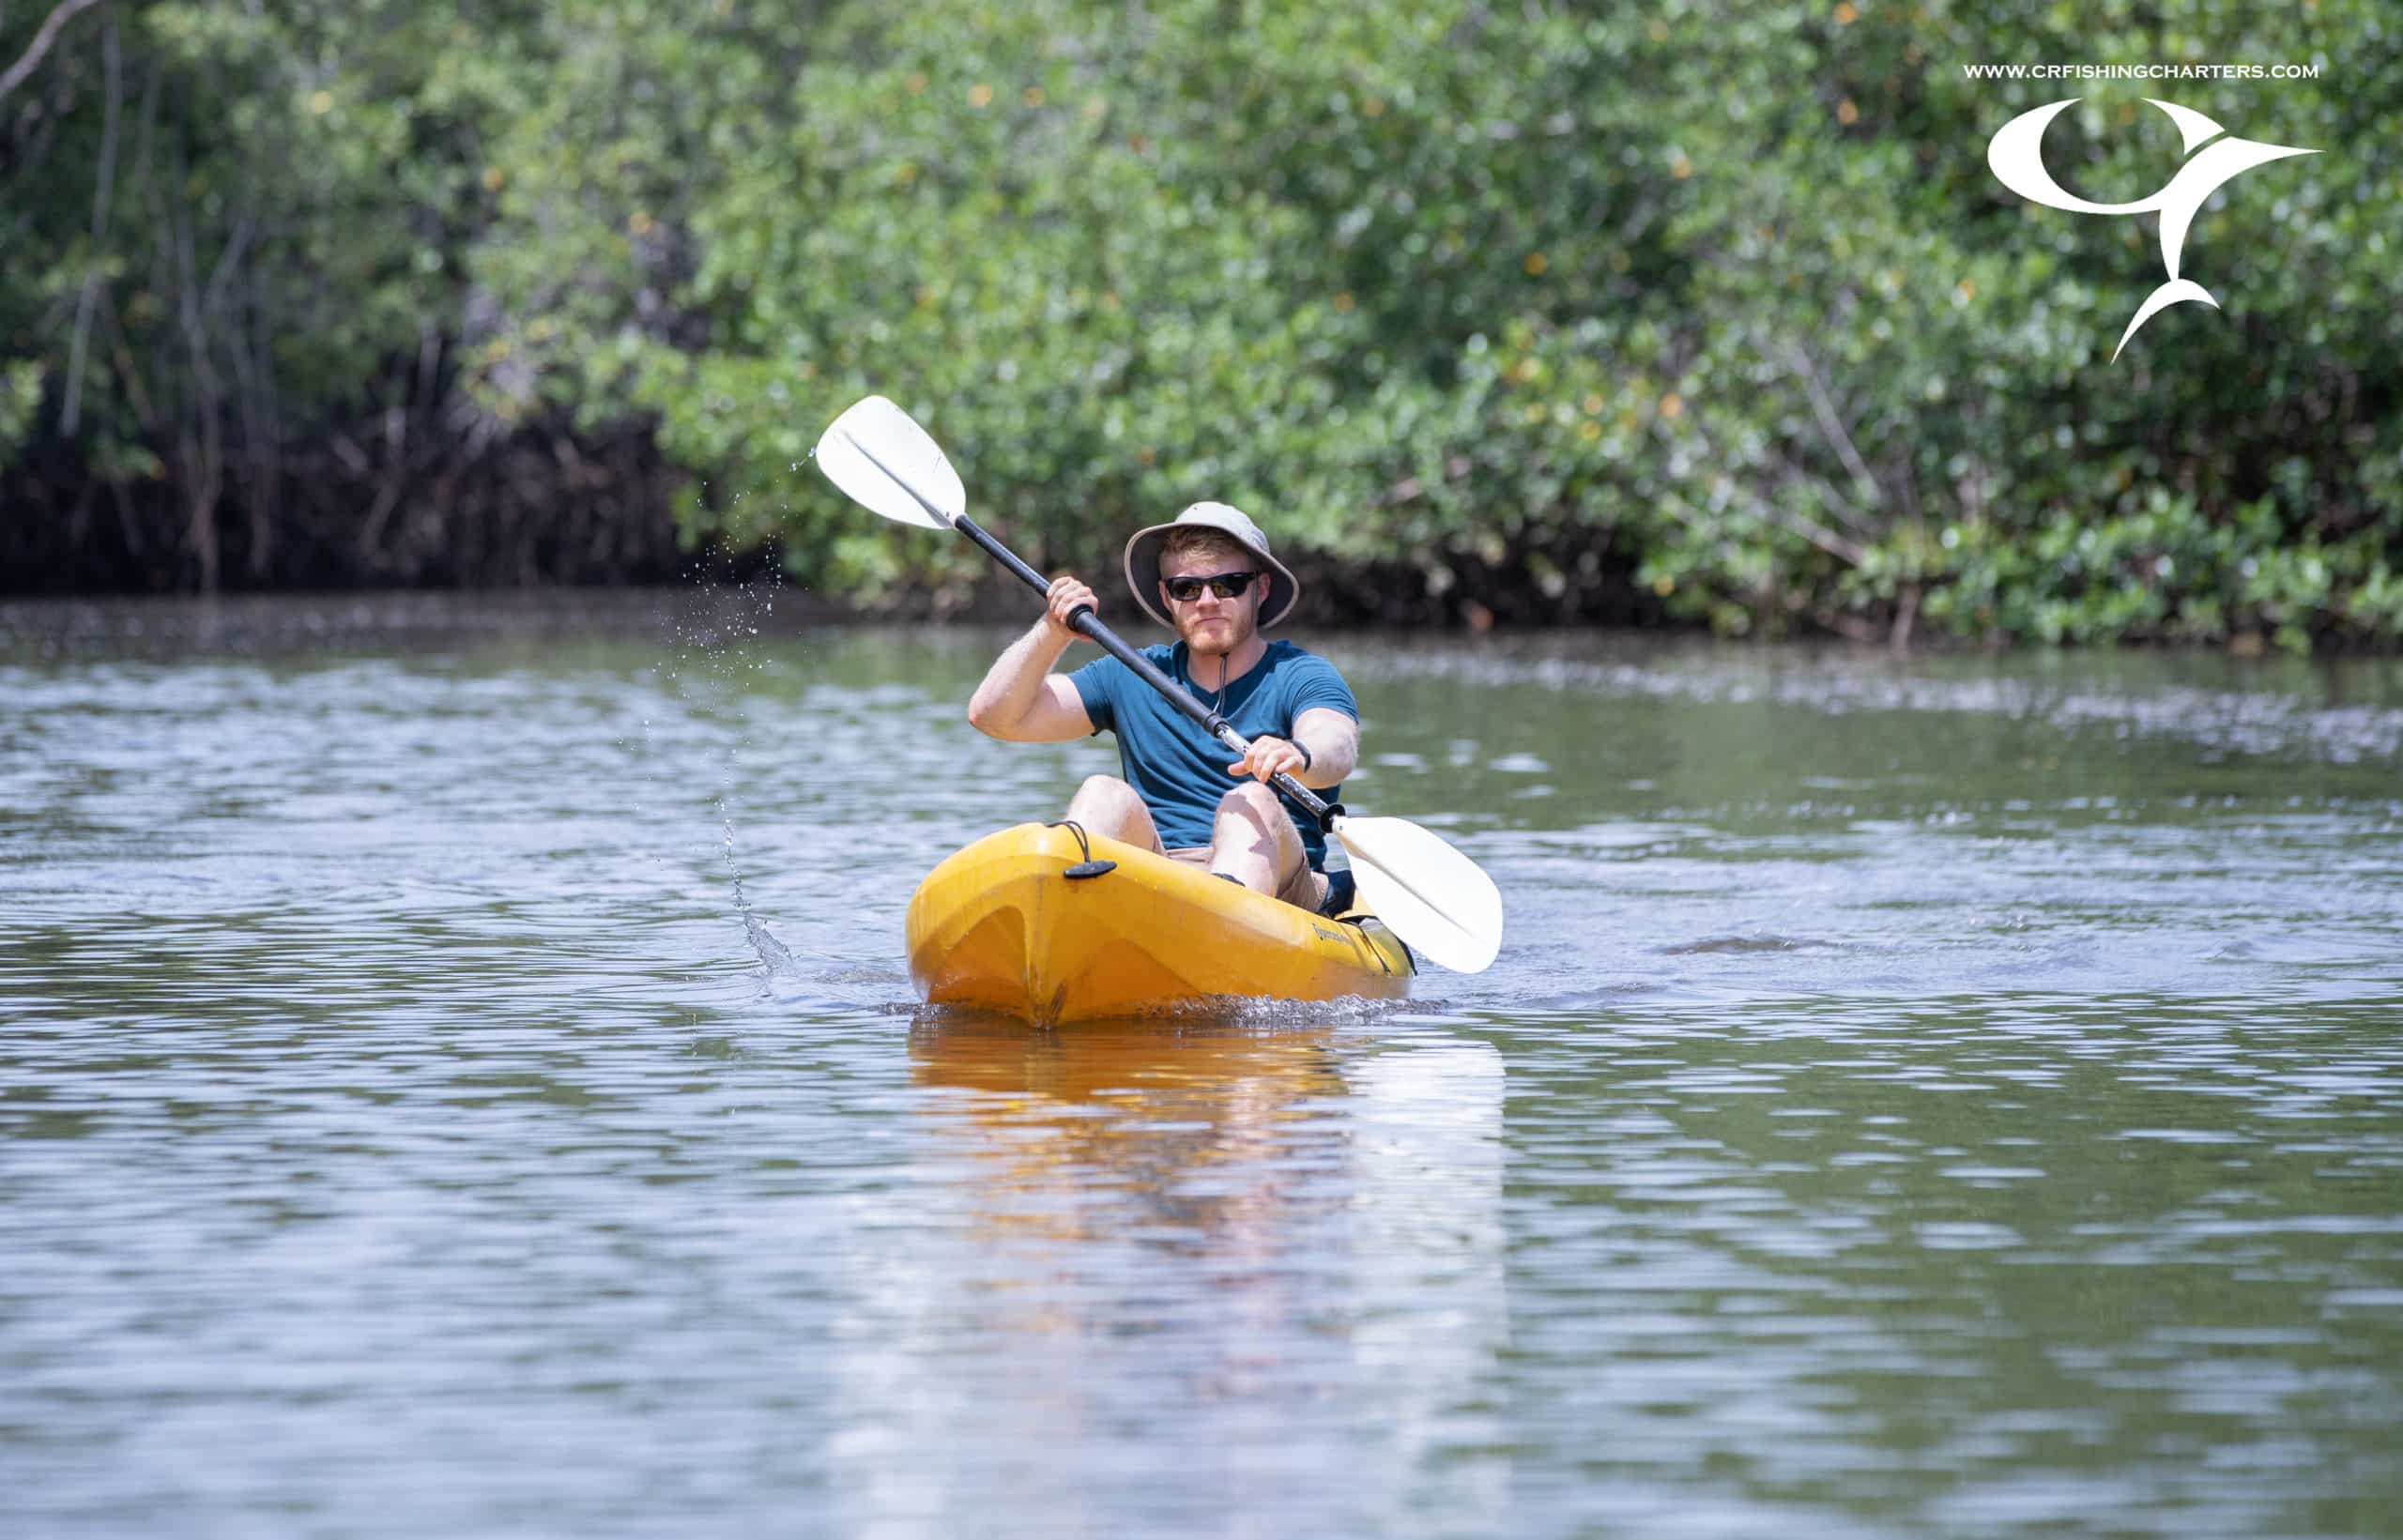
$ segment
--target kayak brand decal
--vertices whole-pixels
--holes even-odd
[[[2200,113],[2157,99],[2144,99],[2170,117],[2179,130],[2189,158],[2163,188],[2145,199],[2114,205],[2078,198],[2057,182],[2043,160],[2043,134],[2053,117],[2083,99],[2071,98],[2026,112],[2004,125],[1989,141],[1989,167],[2007,189],[2032,202],[2066,212],[2115,216],[2159,212],[2161,251],[2167,277],[2141,304],[2120,336],[2114,362],[2136,330],[2159,310],[2192,299],[2218,308],[2217,300],[2198,284],[2181,276],[2183,243],[2197,212],[2211,194],[2242,172],[2273,160],[2319,152],[2227,136],[2222,126]]]

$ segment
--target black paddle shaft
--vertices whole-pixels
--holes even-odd
[[[1242,752],[1243,739],[1229,726],[1221,714],[1204,705],[1103,623],[1090,606],[1081,606],[1072,614],[1071,626],[1104,648],[1162,695],[1180,711],[1234,752]],[[994,537],[963,514],[954,517],[954,526],[1038,593],[1048,594],[1049,583]],[[1325,802],[1287,772],[1278,772],[1271,784],[1327,827],[1339,809]]]

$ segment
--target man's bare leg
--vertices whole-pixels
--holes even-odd
[[[1140,796],[1124,781],[1114,776],[1094,775],[1083,783],[1070,803],[1064,817],[1080,825],[1089,835],[1111,838],[1156,852],[1164,850],[1155,824]]]
[[[1248,782],[1225,795],[1218,805],[1214,824],[1209,869],[1235,877],[1248,889],[1276,897],[1296,876],[1308,859],[1298,832],[1275,794],[1259,782]]]

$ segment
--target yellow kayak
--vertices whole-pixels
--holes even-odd
[[[1024,824],[974,842],[937,865],[912,897],[905,922],[911,970],[929,1003],[987,1008],[1044,1025],[1172,1011],[1216,996],[1319,1000],[1348,997],[1400,998],[1416,971],[1408,950],[1365,909],[1332,920],[1236,886],[1201,869],[1114,840],[1094,837],[1083,846],[1071,828]]]

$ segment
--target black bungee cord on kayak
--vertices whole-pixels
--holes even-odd
[[[1115,870],[1117,862],[1108,860],[1096,860],[1093,858],[1087,834],[1079,822],[1064,819],[1045,824],[1047,828],[1067,828],[1077,841],[1082,859],[1079,863],[1065,868],[1063,874],[1067,879],[1078,880],[1100,877]]]

